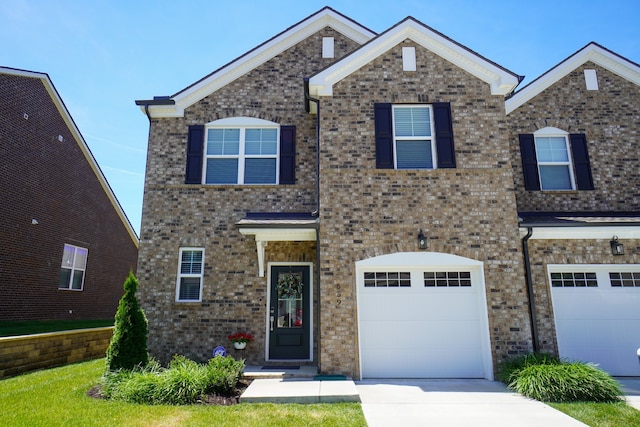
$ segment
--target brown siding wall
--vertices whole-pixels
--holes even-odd
[[[0,74],[0,290],[3,296],[0,300],[0,320],[81,319],[112,318],[123,291],[122,285],[129,271],[136,269],[137,249],[134,243],[40,79]],[[83,292],[57,290],[64,243],[88,248],[88,258]],[[32,225],[32,219],[37,219],[38,225]]]

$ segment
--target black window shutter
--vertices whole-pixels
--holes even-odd
[[[295,155],[296,151],[295,147],[296,137],[296,126],[281,126],[280,131],[280,159],[279,184],[295,184]]]
[[[456,166],[454,142],[450,103],[445,102],[441,103],[433,103],[434,121],[436,142],[437,164],[438,168],[455,168]]]
[[[187,154],[186,163],[185,184],[200,184],[202,180],[203,152],[204,134],[204,125],[190,125],[188,129],[188,133]]]
[[[392,107],[390,103],[375,103],[374,108],[375,136],[376,150],[376,168],[381,169],[394,169],[394,154],[392,128]]]
[[[589,158],[587,148],[586,138],[585,134],[570,134],[570,141],[576,175],[575,175],[577,187],[578,190],[594,190],[594,186],[592,176]]]
[[[519,137],[520,151],[524,177],[525,190],[540,190],[540,184],[537,160],[535,149],[535,140],[533,134],[520,134]]]

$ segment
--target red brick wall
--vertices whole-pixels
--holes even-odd
[[[0,293],[0,320],[71,319],[96,319],[113,317],[123,291],[122,286],[130,269],[136,271],[137,248],[83,153],[41,80],[37,78],[0,74]],[[83,291],[58,290],[58,283],[64,243],[88,248],[88,259]],[[38,224],[32,224],[32,219],[37,220]]]

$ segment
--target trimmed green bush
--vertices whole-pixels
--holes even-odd
[[[181,356],[174,356],[167,369],[161,368],[156,362],[152,362],[145,368],[138,368],[131,370],[122,370],[106,373],[103,379],[102,394],[109,398],[116,400],[121,400],[131,403],[183,405],[197,403],[204,395],[215,393],[222,395],[230,395],[235,389],[244,368],[244,362],[236,360],[229,356],[225,357],[215,357],[206,364],[200,364]]]
[[[504,363],[498,373],[497,378],[506,383],[510,389],[533,399],[548,402],[616,402],[621,401],[622,392],[618,383],[607,373],[593,365],[580,362],[567,362],[549,354],[527,354],[510,360]]]
[[[148,326],[146,317],[135,295],[138,285],[138,279],[130,272],[124,284],[125,292],[119,303],[115,318],[114,332],[109,346],[106,353],[107,369],[111,371],[122,369],[129,370],[146,365],[149,361],[147,348],[147,340]]]

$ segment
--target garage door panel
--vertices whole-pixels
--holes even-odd
[[[405,295],[386,295],[382,293],[375,295],[363,295],[362,300],[366,301],[367,309],[360,311],[360,317],[362,321],[373,320],[386,320],[391,321],[398,320],[417,321],[422,315],[445,320],[476,320],[479,316],[479,305],[475,294],[462,296],[454,294],[435,296],[429,293]]]
[[[472,347],[477,348],[481,347],[481,340],[478,331],[480,324],[476,321],[449,321],[433,320],[435,321],[408,322],[387,322],[369,321],[361,323],[361,340],[367,344],[366,349],[382,348],[390,346],[397,349],[411,349],[415,351],[429,351],[434,348]]]
[[[636,353],[640,345],[640,287],[611,287],[608,273],[631,269],[640,270],[640,266],[571,266],[572,271],[591,271],[597,273],[597,287],[551,287],[552,297],[557,339],[560,356],[567,359],[593,363],[613,375],[628,376],[640,376],[640,364]],[[569,267],[561,266],[566,272]],[[549,267],[550,272],[553,273],[553,267]]]

